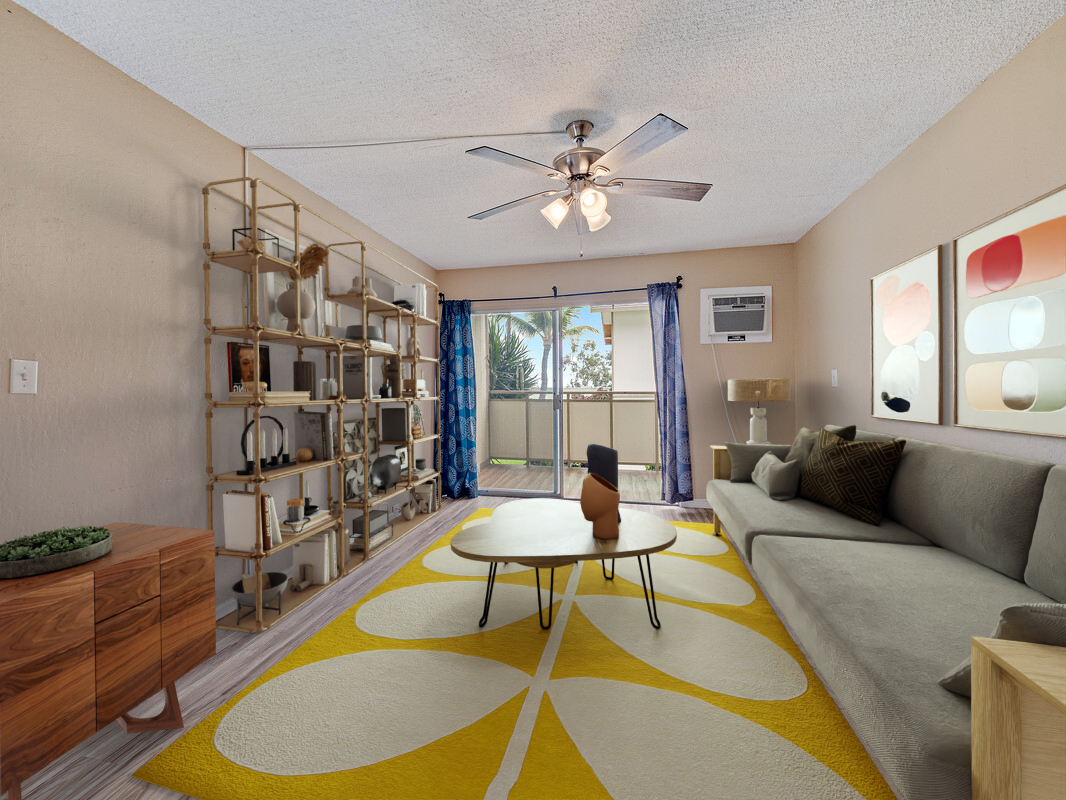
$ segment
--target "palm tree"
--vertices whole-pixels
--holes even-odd
[[[553,316],[551,311],[538,311],[536,312],[526,312],[520,317],[513,315],[502,315],[509,318],[517,332],[525,338],[539,337],[542,341],[543,346],[540,376],[540,389],[543,396],[547,389],[547,366],[553,344]],[[586,325],[573,325],[582,309],[575,307],[568,307],[560,310],[560,331],[563,341],[572,341],[583,335],[598,333],[597,329]]]
[[[509,325],[502,315],[494,315],[489,318],[488,338],[489,388],[491,392],[531,390],[534,383],[533,374],[535,367],[526,345],[517,333],[507,329]]]

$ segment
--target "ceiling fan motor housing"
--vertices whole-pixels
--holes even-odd
[[[553,167],[560,172],[573,178],[587,177],[591,172],[592,166],[597,159],[604,155],[604,151],[596,148],[578,146],[562,153],[553,160]]]

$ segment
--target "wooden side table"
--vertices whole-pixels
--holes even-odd
[[[1066,795],[1066,648],[974,637],[972,642],[972,800],[1062,800]]]
[[[711,445],[712,455],[712,479],[729,480],[731,473],[731,460],[727,448],[723,445]],[[717,514],[712,507],[713,519],[713,528],[715,536],[721,536],[721,521]]]

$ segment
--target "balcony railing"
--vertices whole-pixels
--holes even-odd
[[[569,389],[562,392],[563,460],[568,463],[585,462],[587,445],[594,443],[611,447],[619,451],[619,464],[660,467],[659,436],[656,396],[654,392],[620,392],[589,389]],[[535,390],[517,391],[489,391],[488,398],[487,431],[479,428],[479,463],[506,460],[528,463],[551,462],[553,458],[552,419],[553,395]]]

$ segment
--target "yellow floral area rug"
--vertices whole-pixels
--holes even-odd
[[[676,523],[678,540],[668,551],[651,556],[661,630],[651,627],[636,559],[618,560],[615,580],[606,580],[600,562],[584,562],[555,570],[554,623],[549,631],[538,624],[535,572],[515,564],[499,566],[488,622],[480,629],[488,565],[459,558],[450,549],[451,531],[135,773],[136,778],[204,800],[266,800],[509,798],[513,800],[684,800],[893,800],[889,788],[726,539],[712,536],[711,525]],[[494,511],[476,511],[463,526],[482,524]],[[496,519],[523,508],[513,502],[495,510]],[[548,603],[547,570],[541,570],[542,598]]]

